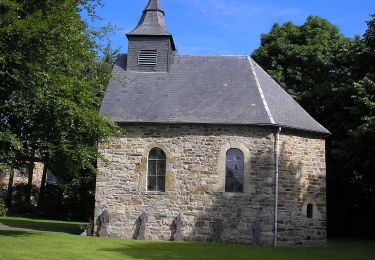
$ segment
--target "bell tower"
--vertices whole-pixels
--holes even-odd
[[[172,34],[169,34],[165,20],[165,14],[160,4],[160,0],[149,0],[147,5],[138,24],[135,29],[126,35],[129,42],[128,53],[127,70],[131,71],[148,72],[168,72],[170,55],[176,50]]]

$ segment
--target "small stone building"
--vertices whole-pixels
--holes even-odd
[[[12,178],[10,172],[4,172],[0,171],[0,199],[6,199],[6,198],[8,194],[8,188],[11,177],[11,183],[13,187],[17,187],[19,185],[27,185],[28,181],[28,175],[26,167],[22,167],[19,169],[15,169],[13,170],[13,174]],[[32,185],[37,188],[39,189],[41,185],[43,170],[44,165],[41,163],[35,163],[35,168],[34,166],[33,174]],[[52,174],[50,172],[49,177],[47,174],[47,181],[51,181]],[[13,193],[17,192],[13,190]]]
[[[108,160],[98,164],[99,173],[97,180],[95,217],[98,234],[111,237],[138,238],[157,240],[185,240],[226,242],[270,245],[275,242],[288,245],[303,244],[326,244],[326,196],[325,137],[329,132],[317,122],[289,95],[249,56],[203,56],[181,55],[177,53],[173,37],[168,31],[165,21],[165,15],[158,0],[149,0],[137,27],[127,35],[129,43],[128,54],[119,56],[113,70],[113,78],[109,85],[100,111],[126,130],[126,135],[98,148]]]

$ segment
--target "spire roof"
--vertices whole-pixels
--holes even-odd
[[[127,37],[132,36],[168,36],[171,40],[172,47],[175,51],[175,47],[172,35],[168,30],[165,20],[165,14],[162,8],[159,0],[149,0],[149,1],[143,12],[142,16],[138,24],[134,30],[127,34]]]
[[[145,9],[144,8],[144,12],[147,11],[159,11],[163,13],[164,15],[164,12],[161,6],[160,1],[161,0],[150,0]]]

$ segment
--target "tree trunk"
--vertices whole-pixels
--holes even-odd
[[[6,200],[6,204],[9,209],[12,205],[13,196],[13,183],[14,179],[15,169],[12,169],[10,173],[8,184],[7,195]]]
[[[47,169],[47,164],[45,161],[43,168],[43,173],[41,183],[39,194],[38,203],[37,207],[38,207],[39,210],[41,207],[41,205],[44,199],[45,194],[45,190],[46,182],[47,173],[48,167]]]
[[[31,203],[32,187],[33,178],[34,164],[34,159],[31,159],[29,163],[27,168],[28,174],[28,182],[26,191],[25,202],[26,204],[30,204]]]

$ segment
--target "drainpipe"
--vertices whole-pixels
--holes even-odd
[[[279,197],[278,199],[279,185],[279,141],[281,129],[281,127],[279,127],[276,133],[275,148],[275,155],[276,159],[275,166],[275,196],[274,215],[274,237],[273,246],[276,247],[277,245],[278,224],[278,203]]]

